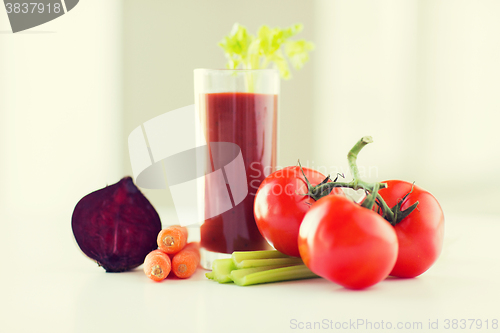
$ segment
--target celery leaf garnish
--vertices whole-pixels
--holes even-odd
[[[271,28],[265,25],[261,26],[258,31],[256,36],[249,33],[246,27],[236,23],[233,27],[230,34],[223,39],[218,45],[223,49],[228,62],[226,67],[230,69],[264,69],[272,65],[278,70],[282,78],[289,79],[291,75],[289,63],[296,69],[301,69],[309,59],[309,52],[314,49],[314,43],[303,40],[289,40],[304,29],[302,24],[296,24],[284,29],[278,28]]]

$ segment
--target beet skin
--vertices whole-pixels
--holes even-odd
[[[142,264],[147,254],[151,251],[157,249],[157,236],[161,229],[161,223],[158,213],[146,198],[134,184],[130,177],[125,177],[117,183],[91,193],[80,200],[74,210],[72,218],[72,227],[75,238],[81,250],[89,257],[93,259],[108,272],[123,272],[134,268]]]

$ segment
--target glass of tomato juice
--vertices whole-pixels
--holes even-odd
[[[195,108],[201,124],[198,135],[207,145],[209,153],[204,159],[206,174],[218,170],[223,170],[224,181],[217,181],[207,176],[198,190],[197,199],[203,201],[205,213],[200,229],[201,263],[204,268],[210,269],[213,260],[227,257],[234,251],[249,251],[270,249],[269,245],[261,235],[256,225],[253,210],[254,198],[260,183],[276,169],[277,149],[277,132],[278,100],[280,84],[279,73],[273,69],[249,70],[228,70],[196,69],[194,73],[195,91]],[[233,165],[233,171],[224,166]]]

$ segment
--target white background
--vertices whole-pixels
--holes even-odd
[[[360,154],[359,164],[369,170],[366,176],[372,180],[399,178],[413,181],[434,193],[447,211],[497,213],[500,158],[494,137],[500,105],[497,93],[500,89],[500,29],[500,1],[473,1],[347,1],[255,0],[250,7],[246,1],[215,0],[207,1],[107,1],[103,3],[87,0],[61,18],[19,34],[10,33],[7,15],[0,11],[0,181],[0,205],[19,208],[28,203],[39,211],[55,212],[72,205],[84,194],[131,173],[126,142],[131,130],[157,115],[193,103],[193,68],[224,68],[225,62],[222,50],[216,45],[230,30],[234,21],[245,25],[254,33],[261,24],[284,27],[301,21],[306,28],[298,37],[313,41],[317,45],[310,62],[300,71],[294,71],[292,80],[282,82],[280,103],[279,166],[294,165],[299,157],[303,164],[333,173],[346,170],[345,153],[363,135],[373,135],[375,142]],[[145,191],[156,207],[173,207],[169,191]]]
[[[170,325],[179,331],[184,322],[191,331],[287,331],[292,317],[305,321],[332,318],[383,317],[427,321],[432,314],[438,319],[498,315],[498,244],[498,215],[500,158],[495,137],[500,106],[500,2],[483,0],[389,1],[279,0],[142,1],[82,0],[72,11],[58,19],[25,32],[12,35],[6,13],[0,10],[0,195],[1,321],[7,332],[35,332],[142,331],[160,317],[170,319]],[[284,27],[302,21],[306,29],[298,36],[315,42],[316,48],[309,63],[289,81],[281,82],[279,165],[293,165],[299,157],[304,164],[334,171],[346,168],[345,153],[362,135],[372,135],[375,141],[360,154],[359,164],[371,167],[370,179],[400,178],[416,182],[435,194],[444,208],[447,226],[444,254],[434,268],[417,280],[386,281],[371,291],[353,293],[321,280],[238,289],[234,286],[220,286],[204,280],[201,272],[192,280],[152,285],[139,270],[121,275],[106,274],[83,257],[73,239],[70,223],[72,210],[81,197],[130,173],[126,139],[132,129],[159,114],[193,103],[193,68],[222,68],[226,61],[216,44],[237,20],[254,32],[262,24]],[[177,218],[169,213],[172,201],[168,192],[144,191],[161,213],[165,224],[174,224]],[[183,298],[182,304],[162,304],[173,294]],[[262,324],[254,323],[257,316],[262,317]]]

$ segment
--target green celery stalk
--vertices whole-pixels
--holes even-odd
[[[314,278],[319,277],[308,269],[305,265],[297,265],[293,266],[283,267],[271,269],[266,269],[266,266],[262,267],[238,270],[231,271],[231,277],[234,283],[240,286],[245,286],[257,284],[292,280]]]
[[[227,283],[232,282],[231,277],[230,279],[230,274],[232,270],[236,269],[236,267],[233,262],[234,261],[230,258],[226,259],[218,259],[213,261],[212,268],[213,280],[214,280],[220,283]]]
[[[259,272],[266,271],[273,269],[285,267],[289,267],[285,265],[272,265],[270,266],[265,266],[248,268],[240,269],[233,270],[230,275],[231,279],[237,284],[239,284],[234,281],[242,281],[243,278],[247,275]]]
[[[232,259],[235,265],[239,263],[244,260],[262,259],[285,258],[294,258],[296,257],[291,257],[280,252],[276,250],[266,250],[262,251],[237,251],[232,253]]]
[[[290,257],[292,258],[281,258],[259,259],[246,259],[241,261],[236,264],[237,269],[241,269],[257,267],[268,266],[275,266],[279,265],[283,266],[287,266],[303,264],[302,258]]]
[[[206,273],[206,277],[220,283],[226,283],[233,282],[238,285],[243,286],[264,283],[302,279],[318,277],[305,266],[300,258],[288,256],[275,250],[269,251],[255,251],[233,252],[232,257],[228,259],[218,259],[213,261],[212,268],[212,272]]]

